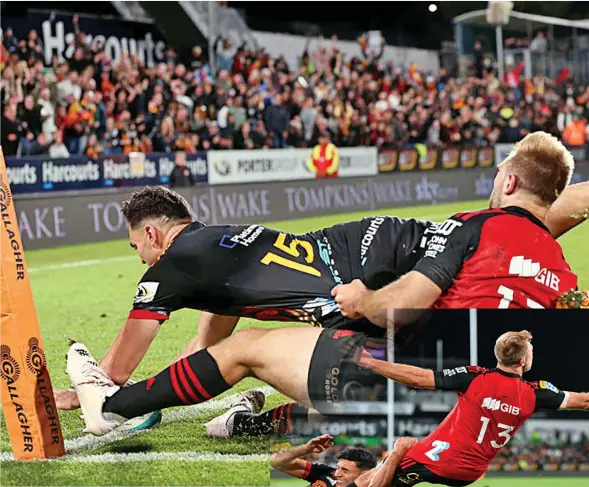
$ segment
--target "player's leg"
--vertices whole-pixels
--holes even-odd
[[[316,409],[308,409],[306,404],[290,403],[258,415],[238,414],[243,412],[233,408],[207,423],[207,433],[212,436],[227,437],[235,434],[266,435],[274,433],[285,434],[294,432],[294,418],[300,415],[311,423],[322,421],[318,409],[325,414],[337,414],[342,403],[349,400],[356,401],[372,396],[377,389],[382,386],[383,378],[367,369],[361,369],[354,363],[361,349],[371,352],[378,352],[386,342],[382,340],[367,340],[365,335],[352,332],[348,330],[323,330],[315,344],[308,368],[307,395]],[[282,390],[287,395],[300,402],[300,398]],[[287,336],[286,341],[290,336],[287,329],[283,329]],[[281,356],[279,360],[283,362],[285,357]],[[287,367],[290,375],[290,363]]]
[[[231,409],[207,423],[207,433],[211,436],[257,436],[261,437],[273,435],[280,436],[288,434],[298,434],[297,425],[299,421],[311,424],[317,423],[321,417],[319,412],[300,404],[291,402],[257,414],[246,411],[234,411],[233,421],[227,421],[226,415],[231,414]],[[218,424],[224,425],[219,429]]]
[[[311,360],[316,343],[321,333],[321,329],[308,327],[291,327],[268,330],[253,328],[243,330],[217,345],[209,348],[210,355],[218,365],[220,373],[228,383],[234,384],[247,376],[253,376],[271,385],[280,392],[300,402],[310,405],[307,382]]]
[[[321,332],[318,328],[293,328],[268,330],[251,328],[240,332],[212,347],[200,351],[175,363],[154,377],[127,388],[119,388],[112,383],[82,344],[73,344],[68,353],[68,371],[79,396],[88,429],[92,434],[103,434],[120,424],[122,418],[132,418],[154,410],[176,406],[200,403],[219,395],[247,376],[255,376],[297,401],[310,404],[307,378],[315,345]],[[109,413],[110,421],[103,417],[103,413]]]

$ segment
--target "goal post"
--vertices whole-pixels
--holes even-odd
[[[2,408],[15,460],[43,459],[65,455],[65,449],[59,419],[37,319],[24,252],[3,153],[0,147],[0,302],[0,375]]]

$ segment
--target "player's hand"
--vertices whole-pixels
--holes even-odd
[[[370,361],[375,359],[374,358],[367,350],[363,348],[360,352],[355,361],[358,366],[362,368],[370,368]]]
[[[416,438],[406,437],[401,437],[396,440],[393,448],[395,452],[396,451],[404,454],[406,452],[411,448],[419,442]]]
[[[78,409],[80,406],[79,400],[76,392],[72,389],[64,390],[54,389],[54,396],[56,403],[57,409],[68,410]]]
[[[335,301],[338,305],[343,316],[353,319],[358,319],[364,316],[358,311],[361,298],[370,292],[363,283],[358,278],[349,283],[337,286],[332,289],[331,294],[335,299]]]
[[[326,434],[312,439],[306,444],[306,448],[309,453],[320,453],[333,446],[333,438],[330,434]]]

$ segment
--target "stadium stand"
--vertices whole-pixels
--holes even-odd
[[[43,29],[31,29],[26,36],[16,36],[8,24],[3,24],[0,49],[0,144],[13,168],[32,160],[41,164],[46,158],[96,159],[95,165],[104,164],[104,156],[130,160],[135,152],[159,154],[182,151],[201,154],[205,177],[176,185],[161,169],[156,181],[174,186],[212,186],[192,189],[193,202],[201,218],[207,223],[223,218],[278,219],[273,200],[267,212],[265,199],[258,205],[251,193],[223,193],[223,184],[207,179],[207,153],[210,150],[293,148],[312,148],[326,131],[337,148],[375,146],[391,160],[393,150],[424,144],[437,149],[457,146],[456,165],[461,151],[484,149],[498,158],[503,150],[497,146],[515,142],[530,132],[544,129],[562,139],[569,147],[583,148],[576,160],[585,166],[589,149],[589,83],[558,63],[548,71],[545,53],[563,63],[580,56],[568,46],[551,49],[550,29],[527,32],[527,38],[509,37],[503,43],[507,56],[512,51],[501,79],[493,55],[494,45],[481,37],[465,76],[455,58],[459,55],[454,42],[450,42],[451,62],[443,62],[439,73],[427,70],[409,55],[402,63],[387,62],[382,51],[369,49],[368,33],[358,35],[356,54],[338,49],[338,36],[307,44],[296,63],[249,44],[240,44],[219,36],[214,43],[216,69],[211,69],[205,38],[201,45],[188,35],[184,25],[177,26],[176,37],[183,37],[192,51],[184,55],[168,29],[162,63],[150,65],[126,53],[115,64],[108,58],[106,46],[100,42],[87,43],[83,21],[74,15],[72,37],[65,37],[64,61],[55,56],[49,65],[44,60]],[[73,222],[80,228],[76,234],[127,236],[116,198],[87,204],[83,209],[92,217],[74,218],[66,197],[55,194],[60,183],[44,180],[39,169],[39,183],[14,182],[13,189],[22,189],[20,219],[26,250],[65,244],[65,234],[74,239]],[[559,437],[548,440],[535,431],[504,448],[489,470],[498,472],[547,471],[589,472],[589,437]],[[440,184],[418,165],[414,178],[397,178],[384,169],[371,180],[391,205],[441,203],[459,194],[454,182]],[[170,4],[206,5],[207,2],[86,2],[71,5],[81,16],[94,15],[107,22],[128,3],[170,10],[169,23],[180,22]],[[306,179],[293,193],[293,207],[287,217],[308,216],[320,185],[311,186]],[[342,442],[312,460],[335,465],[336,453],[360,440],[352,431],[335,439]],[[277,25],[296,23],[296,30],[309,38],[337,31],[327,22],[318,31],[299,29],[298,22],[278,20],[274,11],[266,20],[274,32],[283,32]],[[467,186],[474,186],[476,197],[488,196],[494,180],[485,177],[493,168],[481,166],[481,177]],[[30,192],[45,190],[61,206],[35,207],[27,198]],[[382,460],[386,454],[386,439],[377,434],[366,441]],[[426,410],[417,404],[416,435],[430,424]],[[431,31],[431,44],[443,37],[432,21],[418,19],[423,29]],[[127,179],[112,177],[109,184],[122,193],[132,187]],[[523,50],[531,51],[533,75],[526,79]],[[432,393],[427,399],[438,406],[451,406],[443,395]],[[389,35],[387,46],[418,45]],[[413,41],[426,37],[410,23],[404,31],[414,31]],[[414,216],[428,218],[443,210],[436,208]],[[386,400],[386,390],[375,390],[374,400]],[[226,451],[232,453],[244,450],[238,441]],[[400,387],[395,390],[397,399],[411,394]],[[352,39],[360,29],[346,37],[340,26],[339,40]],[[386,16],[394,31],[402,21]],[[355,190],[342,194],[354,204]],[[53,23],[54,13],[42,10]],[[30,8],[27,1],[18,8],[24,11]],[[69,435],[74,430],[71,423],[64,430]],[[70,2],[55,2],[51,9]],[[68,160],[56,162],[66,168]],[[397,411],[400,418],[412,417]],[[157,18],[159,11],[148,11]]]
[[[10,27],[3,32],[1,61],[2,143],[6,155],[48,155],[52,157],[85,154],[89,156],[124,154],[135,151],[152,152],[298,147],[313,147],[321,131],[330,131],[334,143],[339,147],[367,145],[390,149],[421,142],[430,145],[490,144],[515,142],[531,131],[544,130],[562,137],[569,146],[584,145],[589,135],[589,87],[573,84],[571,74],[564,69],[555,80],[540,75],[523,80],[521,64],[508,72],[501,81],[480,52],[470,77],[458,79],[442,68],[438,76],[422,71],[414,64],[407,69],[381,62],[379,54],[369,56],[363,36],[359,40],[358,56],[348,59],[333,46],[303,52],[299,66],[288,66],[284,58],[272,58],[262,50],[253,51],[223,39],[217,41],[218,76],[212,77],[205,50],[196,45],[189,59],[180,59],[172,49],[167,49],[167,62],[148,68],[134,56],[125,56],[116,64],[109,63],[102,44],[87,45],[74,17],[75,33],[71,58],[61,63],[55,58],[51,67],[45,68],[41,59],[42,47],[38,33],[32,29],[26,39],[16,39]]]

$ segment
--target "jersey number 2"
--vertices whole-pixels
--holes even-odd
[[[305,261],[310,264],[314,259],[314,253],[312,245],[310,242],[293,239],[288,246],[285,242],[286,238],[286,234],[280,233],[275,242],[274,247],[295,258],[300,258],[300,252],[299,247],[305,251]],[[312,266],[306,265],[276,254],[272,252],[269,252],[262,258],[261,263],[267,265],[274,263],[295,270],[321,278],[321,272]]]
[[[496,425],[504,431],[499,432],[499,437],[505,438],[504,439],[503,443],[497,443],[494,439],[490,442],[493,447],[497,449],[501,448],[506,445],[511,438],[510,434],[514,429],[514,427],[500,423]],[[480,419],[483,423],[477,440],[477,444],[482,444],[484,437],[490,421],[490,419],[486,417],[482,416]]]
[[[433,448],[424,454],[433,461],[439,461],[439,454],[446,450],[450,449],[450,443],[442,441],[436,440],[432,442]]]

